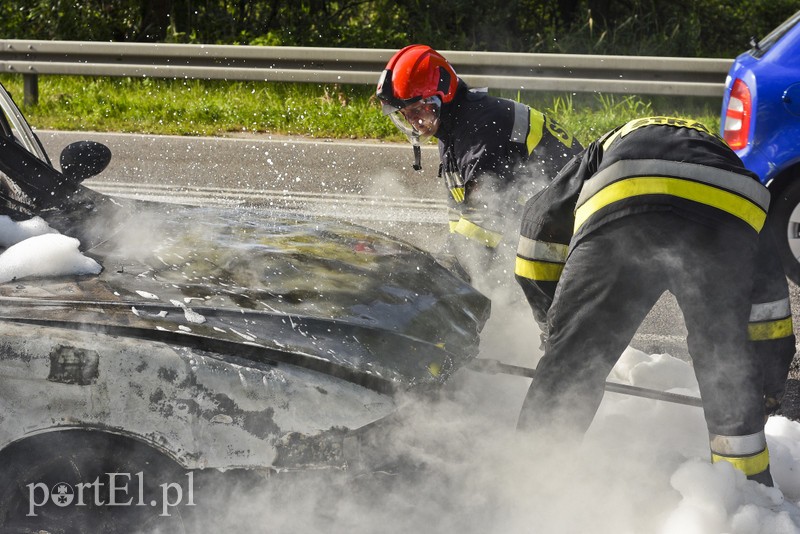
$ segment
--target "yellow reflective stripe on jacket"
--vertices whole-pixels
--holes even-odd
[[[515,274],[521,277],[536,281],[548,281],[557,282],[560,278],[562,272],[564,268],[564,263],[554,263],[525,259],[517,255],[515,266]]]
[[[674,196],[710,206],[729,213],[741,219],[760,233],[766,219],[766,211],[752,201],[716,187],[679,178],[671,178],[655,176],[644,176],[625,179],[612,183],[595,194],[576,210],[574,232],[578,230],[590,216],[602,208],[623,199],[644,195],[661,194]]]
[[[748,326],[748,336],[751,341],[761,341],[777,339],[791,336],[793,333],[793,324],[791,316],[780,320],[757,323],[750,323]]]
[[[462,185],[462,187],[454,187],[450,189],[451,194],[454,199],[457,203],[463,203],[465,199],[465,189]]]
[[[530,120],[529,118],[530,125],[529,132],[526,141],[526,143],[528,154],[531,154],[536,147],[540,143],[543,136],[544,116],[542,113],[530,107]]]
[[[536,281],[558,281],[565,264],[569,249],[568,245],[530,239],[524,236],[520,236],[517,252],[515,268],[515,275]]]
[[[514,121],[510,138],[511,142],[524,143],[526,146],[529,155],[540,142],[543,136],[543,131],[545,119],[542,113],[521,103],[514,102]]]
[[[572,146],[574,138],[574,136],[559,124],[551,119],[550,117],[544,117],[545,121],[545,127],[550,134],[568,148]]]
[[[734,457],[724,456],[712,453],[712,463],[723,461],[730,463],[734,467],[748,476],[756,475],[765,471],[769,466],[769,454],[766,448],[763,451],[752,456],[744,457]]]
[[[735,172],[699,164],[658,159],[638,159],[636,160],[620,160],[605,168],[584,182],[577,201],[576,207],[580,207],[586,200],[608,185],[625,178],[658,176],[659,177],[680,178],[695,182],[702,183],[735,193],[750,200],[767,212],[770,202],[770,193],[765,187],[752,177]]]
[[[501,234],[484,228],[462,217],[455,224],[451,224],[450,228],[452,233],[457,233],[491,248],[495,248],[500,242],[502,238]]]
[[[451,233],[455,233],[455,229],[457,224],[461,217],[461,212],[454,209],[448,209],[448,219],[449,229]]]
[[[627,123],[603,142],[603,149],[607,151],[611,144],[618,139],[639,128],[652,125],[668,125],[676,127],[687,128],[693,129],[718,137],[717,133],[710,130],[703,124],[694,120],[675,117],[659,116],[651,117],[636,119]]]

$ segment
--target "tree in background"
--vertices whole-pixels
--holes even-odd
[[[116,41],[130,41],[140,20],[140,8],[141,0],[83,0],[79,2],[72,0],[4,0],[0,5],[0,34],[5,38],[28,39],[53,39],[76,40]]]
[[[753,0],[749,1],[707,0],[700,2],[693,0],[588,0],[581,2],[570,2],[575,6],[568,30],[559,37],[554,37],[555,46],[548,51],[561,52],[581,49],[585,53],[611,54],[620,52],[633,55],[662,55],[710,57],[733,57],[746,48],[751,37],[761,38],[798,10],[800,6],[796,0]]]
[[[439,49],[688,56],[732,57],[744,49],[752,36],[762,37],[800,8],[796,0],[546,0],[450,0],[442,3],[426,0],[84,0],[6,0],[0,4],[0,35],[8,38],[203,43],[384,48],[395,49],[417,41]]]

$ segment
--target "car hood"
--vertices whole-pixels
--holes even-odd
[[[53,228],[80,239],[87,254],[104,267],[98,276],[20,280],[0,285],[0,318],[28,323],[97,330],[111,334],[156,340],[265,361],[279,361],[330,374],[381,391],[440,382],[452,372],[476,356],[479,333],[489,314],[489,300],[422,250],[384,234],[342,222],[298,217],[278,219],[263,211],[196,207],[113,199],[80,185],[67,201],[39,213]]]

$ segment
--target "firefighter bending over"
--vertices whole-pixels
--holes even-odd
[[[605,379],[653,305],[666,290],[676,297],[688,330],[687,342],[701,393],[713,461],[728,461],[752,479],[771,486],[768,450],[764,432],[765,416],[779,407],[795,346],[787,284],[772,235],[763,229],[771,195],[720,138],[696,121],[663,117],[636,119],[606,134],[563,168],[547,189],[530,199],[524,208],[515,274],[546,336],[545,351],[523,405],[517,428],[538,435],[551,431],[579,437],[590,425],[602,398]]]
[[[443,179],[449,194],[450,218],[451,243],[458,257],[470,250],[486,258],[478,258],[482,265],[493,256],[507,230],[509,237],[506,241],[512,258],[523,204],[538,189],[545,186],[564,164],[582,148],[573,135],[547,116],[521,103],[490,96],[483,90],[470,89],[456,74],[453,68],[442,55],[425,45],[411,45],[400,50],[390,59],[378,82],[377,95],[382,102],[384,111],[408,137],[415,150],[415,169],[420,170],[420,143],[434,135],[438,140],[440,155],[439,177]],[[473,246],[464,246],[464,238],[469,239]]]

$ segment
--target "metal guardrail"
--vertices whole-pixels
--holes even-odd
[[[241,46],[22,40],[0,40],[0,72],[22,74],[25,78],[25,101],[34,103],[38,97],[38,75],[56,74],[65,75],[216,79],[247,81],[359,84],[376,84],[379,75],[395,50],[345,48]],[[583,92],[719,97],[723,94],[725,77],[732,63],[731,59],[681,58],[667,57],[441,51],[470,86],[530,91]]]

